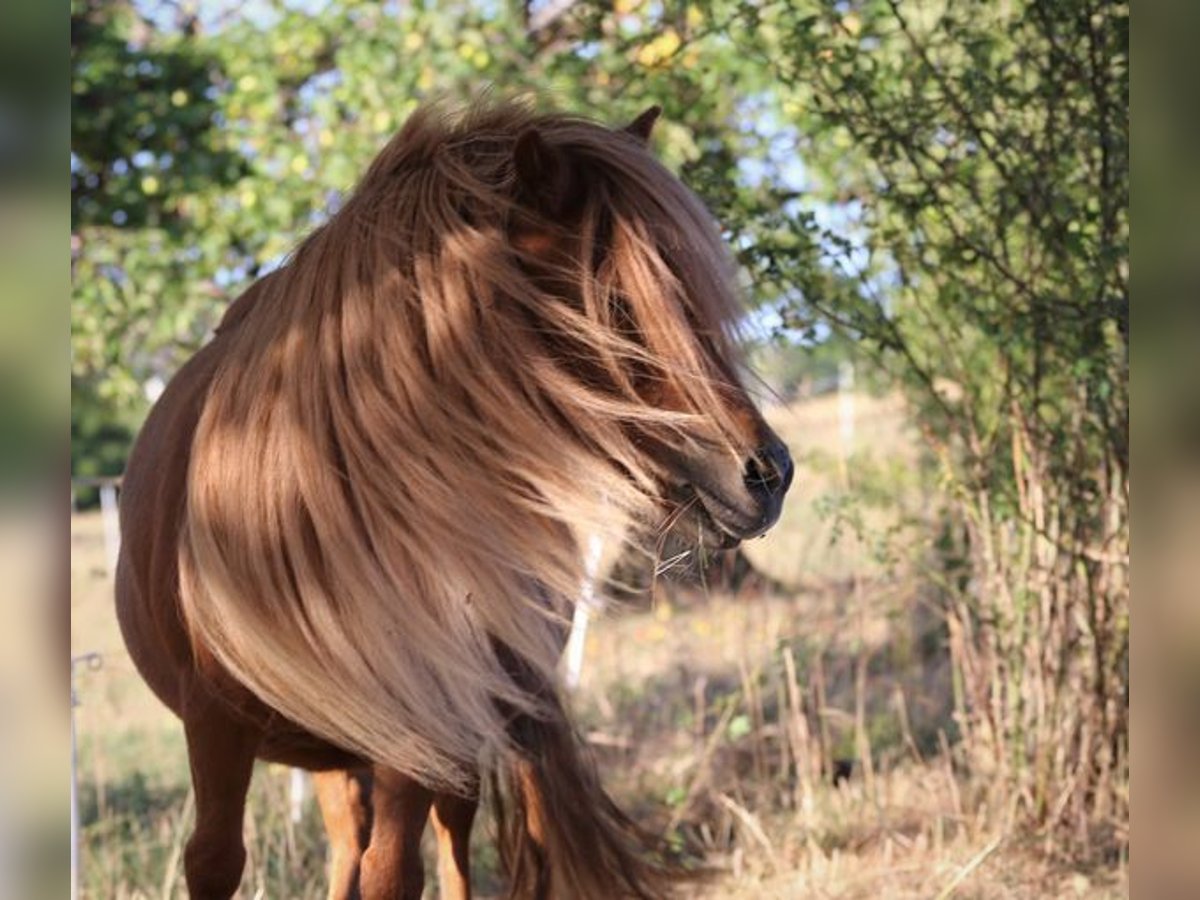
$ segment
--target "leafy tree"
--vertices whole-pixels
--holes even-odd
[[[817,175],[813,186],[852,213],[852,225],[834,234],[797,214],[792,233],[810,235],[845,279],[837,282],[805,256],[767,243],[755,247],[763,269],[785,273],[800,290],[785,310],[801,321],[815,316],[855,334],[911,391],[943,485],[963,570],[947,597],[952,646],[962,685],[958,718],[974,765],[989,771],[1039,823],[1064,824],[1086,845],[1090,826],[1127,820],[1128,488],[1128,6],[1111,2],[924,3],[870,0],[860,3],[799,3],[761,8],[735,38],[775,64],[778,110],[805,137],[798,150]]]
[[[131,436],[130,420],[144,410],[143,383],[179,363],[182,351],[205,334],[191,312],[200,300],[213,298],[212,275],[228,236],[208,229],[203,200],[235,179],[245,164],[224,145],[217,129],[218,115],[213,95],[221,73],[215,60],[186,35],[154,35],[129,3],[74,0],[71,14],[72,100],[71,217],[74,291],[72,317],[72,470],[84,474],[119,474]]]

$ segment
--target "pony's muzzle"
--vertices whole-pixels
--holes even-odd
[[[783,499],[792,483],[794,475],[794,464],[788,449],[780,440],[774,438],[754,452],[746,462],[743,473],[743,483],[750,496],[759,504],[761,511],[760,519],[746,536],[750,537],[760,535],[775,524],[781,514]]]

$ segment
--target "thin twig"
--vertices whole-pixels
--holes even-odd
[[[734,815],[746,828],[755,839],[766,851],[773,873],[780,871],[780,864],[774,848],[764,831],[756,816],[724,793],[717,795],[717,801]]]
[[[952,895],[955,891],[1000,845],[1004,839],[1004,835],[999,835],[986,846],[961,868],[937,896],[936,900],[945,900]]]

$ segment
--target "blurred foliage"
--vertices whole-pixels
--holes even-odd
[[[72,0],[72,194],[74,467],[104,470],[146,406],[146,385],[167,377],[204,341],[229,300],[333,209],[378,148],[419,103],[435,98],[468,99],[485,86],[616,123],[655,103],[665,107],[654,149],[707,203],[726,229],[745,273],[755,332],[774,334],[767,379],[781,393],[832,376],[843,359],[872,360],[912,398],[944,503],[945,565],[970,568],[941,575],[973,659],[958,655],[982,693],[961,699],[964,736],[989,731],[994,760],[1036,819],[1126,815],[1114,784],[1125,764],[1124,670],[1127,645],[1128,5],[1110,0],[959,0],[625,0],[482,4],[332,0],[186,3]],[[1035,705],[1020,674],[1032,670],[1047,679]],[[1091,698],[1066,711],[1058,705],[1064,685]],[[1062,770],[1053,743],[1078,748]],[[1065,800],[1046,793],[1064,782],[1075,786]]]

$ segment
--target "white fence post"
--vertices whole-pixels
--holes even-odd
[[[853,362],[843,360],[838,366],[838,403],[840,432],[843,459],[848,458],[853,452],[855,433],[855,395],[854,391],[855,383]]]
[[[307,794],[307,779],[305,770],[298,768],[292,768],[290,775],[290,815],[292,823],[299,823],[302,817],[304,800]]]
[[[110,578],[115,579],[120,545],[120,535],[117,493],[116,482],[108,481],[101,484],[99,489],[107,567]]]
[[[587,556],[585,562],[585,577],[581,587],[580,596],[575,606],[572,624],[564,656],[564,684],[570,690],[575,690],[580,682],[587,631],[592,611],[596,604],[595,587],[603,545],[600,535],[592,535],[588,543]]]

